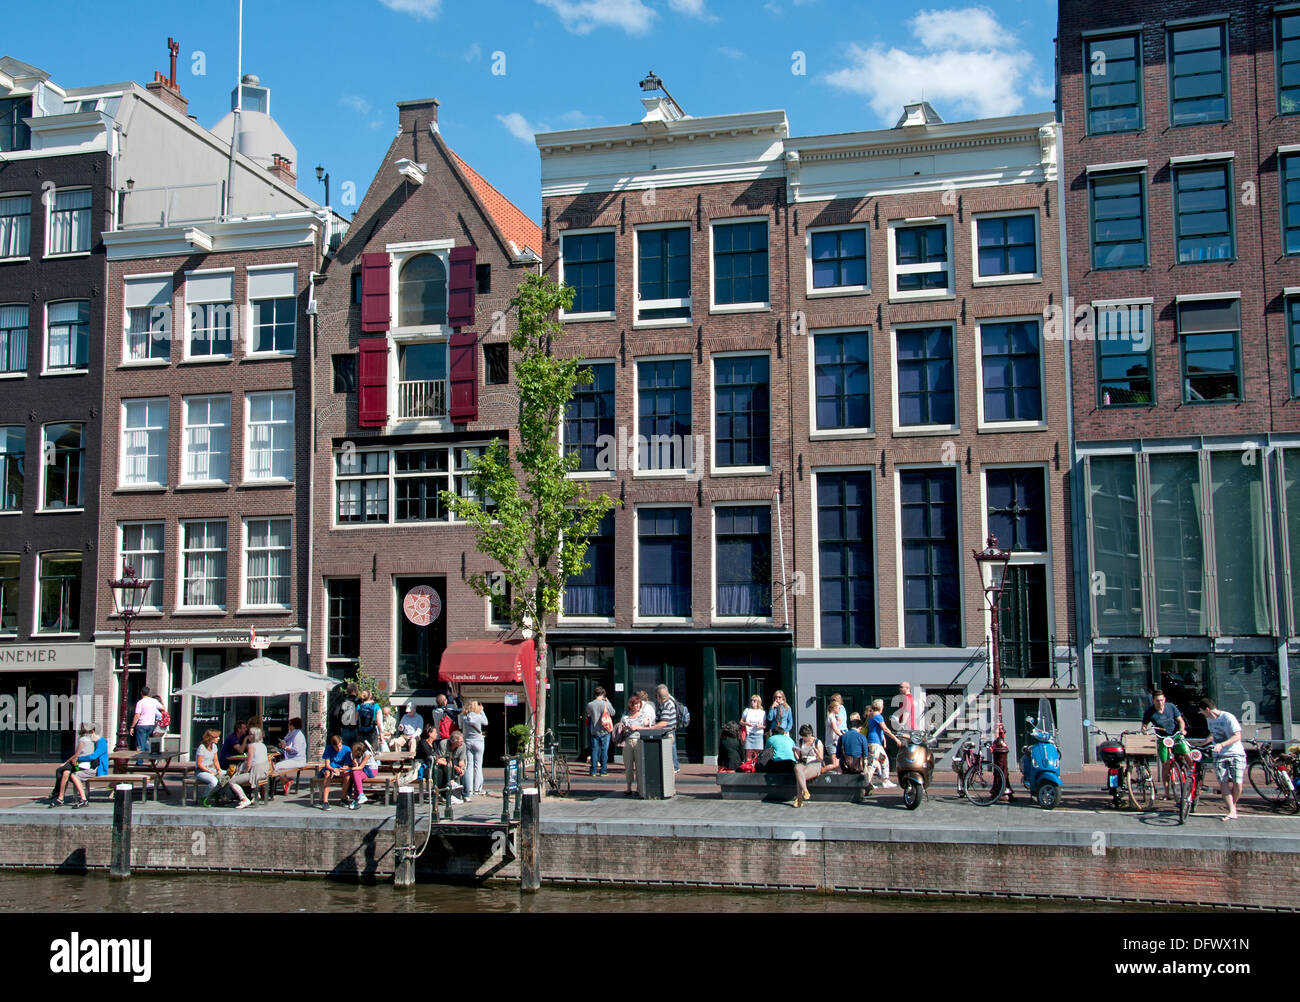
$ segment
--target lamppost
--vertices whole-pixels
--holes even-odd
[[[124,564],[121,579],[109,581],[115,612],[124,621],[124,640],[121,658],[120,705],[116,750],[123,751],[129,749],[128,675],[130,661],[131,627],[132,621],[139,615],[146,593],[152,582],[137,578],[135,570],[130,564]]]
[[[1008,769],[1008,748],[1002,716],[1001,698],[1002,680],[1000,663],[998,615],[1001,595],[1011,552],[1000,548],[996,536],[990,533],[983,551],[973,551],[973,556],[980,570],[986,599],[991,615],[991,649],[993,696],[995,707],[995,733],[992,748],[995,763],[1007,778],[1007,792],[1009,799],[1011,784]]]
[[[318,165],[315,169],[315,173],[318,181],[324,184],[325,190],[325,206],[329,208],[330,200],[330,176],[322,166]]]

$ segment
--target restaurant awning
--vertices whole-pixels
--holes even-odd
[[[530,672],[535,665],[534,642],[531,638],[524,640],[496,641],[469,639],[451,641],[443,652],[437,675],[442,681],[460,683],[511,684],[525,682],[525,672]]]

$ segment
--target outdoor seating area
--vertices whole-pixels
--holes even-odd
[[[796,796],[797,786],[793,773],[751,772],[718,773],[716,779],[722,800],[759,800],[790,801]],[[825,773],[807,781],[808,789],[814,801],[861,803],[870,792],[864,774]]]

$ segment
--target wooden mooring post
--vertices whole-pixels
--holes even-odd
[[[398,789],[394,831],[395,846],[394,851],[394,886],[398,888],[408,888],[413,886],[415,881],[415,857],[416,851],[414,843],[415,827],[414,790],[408,786],[403,786]]]
[[[530,788],[522,790],[522,808],[519,835],[520,887],[522,892],[536,892],[541,885],[539,832],[540,824],[540,796],[537,788]]]
[[[120,784],[115,786],[110,868],[110,876],[114,878],[129,878],[131,874],[131,842],[133,797],[134,787],[130,784]]]

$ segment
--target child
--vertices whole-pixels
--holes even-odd
[[[358,742],[352,746],[352,754],[353,766],[350,778],[355,790],[353,798],[348,805],[350,809],[355,810],[368,799],[363,792],[364,777],[374,778],[378,773],[378,763],[374,754],[366,743]]]

